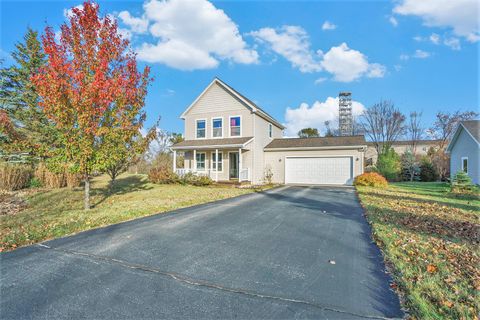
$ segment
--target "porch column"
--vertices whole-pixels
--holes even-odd
[[[176,150],[173,150],[173,171],[175,174],[176,170],[176,163],[177,157]]]
[[[193,152],[193,168],[191,168],[194,173],[196,170],[196,149],[194,149]]]
[[[218,174],[219,168],[218,153],[218,149],[215,149],[215,156],[216,166],[215,177],[215,181],[218,182]],[[223,158],[222,156],[222,160],[223,162]],[[222,165],[223,167],[223,164]]]
[[[241,179],[242,162],[242,150],[240,147],[238,151],[239,157],[239,166],[238,170],[239,170],[238,174],[239,178],[239,182],[243,181]]]
[[[209,173],[209,177],[212,178],[212,174],[214,169],[213,162],[213,152],[208,153],[210,154],[209,159],[210,168]]]

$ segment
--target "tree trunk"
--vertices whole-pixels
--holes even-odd
[[[87,174],[85,174],[84,181],[85,185],[84,204],[84,208],[85,210],[89,210],[90,208],[90,176]]]

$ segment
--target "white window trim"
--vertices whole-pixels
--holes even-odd
[[[242,137],[242,132],[243,120],[241,115],[231,115],[233,116],[229,116],[229,121],[228,128],[229,128],[228,132],[228,136],[231,137],[235,138],[236,137]],[[236,136],[232,136],[231,133],[231,119],[238,117],[240,118],[240,135]]]
[[[224,126],[225,128],[224,122],[224,118],[222,117],[215,117],[211,119],[211,129],[212,127],[211,133],[212,139],[220,139],[224,137]],[[214,137],[213,134],[214,126],[213,124],[214,120],[220,120],[222,121],[221,136],[219,137]]]
[[[208,133],[208,127],[207,123],[208,123],[206,118],[198,118],[200,119],[195,119],[195,139],[203,139],[207,139]],[[205,121],[205,136],[202,138],[203,137],[198,137],[197,132],[198,126],[197,128],[198,122],[199,121]]]
[[[270,139],[273,139],[273,127],[272,123],[268,123],[268,135]]]
[[[206,171],[207,169],[207,161],[206,152],[198,152],[197,150],[196,155],[197,156],[198,156],[202,154],[204,155],[204,167],[203,169],[199,169],[198,166],[198,162],[196,158],[195,159],[195,170],[198,171]]]
[[[469,160],[468,162],[468,157],[461,157],[461,170],[468,174],[468,169],[469,163],[468,165]],[[467,171],[464,170],[464,160],[467,160]]]
[[[217,168],[216,167],[214,168],[213,164],[217,162],[214,162],[213,160],[213,156],[214,158],[215,151],[212,151],[210,161],[212,161],[212,165],[211,166],[213,172],[216,172]],[[220,155],[221,153],[222,161],[222,170],[220,171],[218,171],[218,173],[223,173],[224,171],[224,158],[223,151],[219,151],[218,154]]]

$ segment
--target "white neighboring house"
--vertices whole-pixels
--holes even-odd
[[[174,160],[174,171],[181,175],[190,172],[207,175],[216,181],[248,182],[256,184],[265,182],[266,175],[271,175],[272,182],[294,184],[352,184],[354,177],[364,172],[364,154],[367,146],[363,136],[316,138],[282,138],[285,127],[253,102],[216,77],[183,113],[180,118],[184,120],[184,134],[185,140],[172,146],[175,159],[177,150],[185,153],[184,168],[176,168],[176,161]]]
[[[480,184],[480,120],[462,121],[457,127],[452,139],[447,147],[447,151],[450,155],[450,167],[451,179],[458,171],[463,171],[467,173],[475,184]]]

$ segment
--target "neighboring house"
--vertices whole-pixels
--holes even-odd
[[[480,120],[472,120],[468,121],[464,121],[459,124],[447,148],[447,151],[450,155],[450,172],[452,178],[458,171],[463,171],[467,173],[475,184],[480,184]]]
[[[414,153],[417,155],[422,156],[427,155],[430,148],[438,148],[439,140],[417,140],[416,143]],[[373,142],[367,142],[367,149],[365,153],[365,162],[367,166],[373,165],[377,163],[378,155]],[[394,141],[391,145],[395,152],[400,155],[404,154],[408,150],[413,150],[413,145],[412,141]]]
[[[321,184],[352,184],[354,176],[363,173],[364,152],[367,147],[364,136],[320,138],[296,138],[290,139],[282,138],[284,126],[250,100],[216,77],[184,112],[181,116],[185,124],[185,140],[172,146],[175,159],[177,150],[185,153],[184,168],[176,169],[174,160],[174,170],[181,175],[190,172],[207,175],[216,181],[247,181],[255,184],[265,182],[266,176],[271,176],[272,181],[278,183]]]

